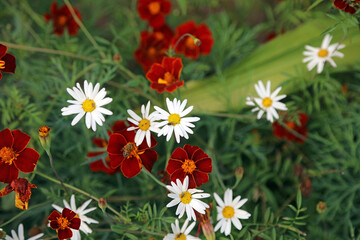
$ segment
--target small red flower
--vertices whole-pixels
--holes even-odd
[[[189,176],[189,188],[194,188],[198,187],[207,182],[208,182],[209,178],[208,174],[212,172],[212,161],[206,153],[197,146],[192,146],[185,143],[184,148],[177,148],[172,154],[168,163],[166,170],[170,175],[171,181],[175,182],[177,178],[182,182],[186,176]]]
[[[118,168],[113,170],[110,166],[110,160],[108,156],[105,158],[106,166],[101,158],[98,158],[100,159],[89,164],[90,165],[90,169],[94,172],[104,172],[110,175],[112,175],[121,170]],[[118,121],[114,123],[114,124],[111,128],[112,132],[120,132],[128,127],[127,126],[125,122],[126,121]],[[107,148],[108,143],[107,140],[100,138],[94,138],[93,141],[94,145],[100,148]],[[86,156],[90,158],[103,155],[105,151],[101,152],[89,152]],[[109,136],[111,135],[111,131],[108,131]]]
[[[339,9],[349,13],[352,14],[356,13],[357,10],[360,6],[360,1],[358,0],[353,0],[349,2],[350,1],[344,0],[334,0],[333,4],[334,4],[335,7]]]
[[[146,77],[151,83],[150,87],[155,90],[161,93],[165,91],[169,92],[173,92],[177,87],[182,87],[185,81],[180,81],[180,77],[183,66],[181,58],[177,57],[164,57],[161,64],[155,63],[152,65],[150,71],[146,75]]]
[[[14,180],[18,178],[19,174],[19,170],[25,173],[29,173],[33,171],[35,167],[40,156],[38,152],[31,148],[26,148],[31,138],[31,137],[19,130],[15,130],[11,131],[9,129],[5,129],[0,132],[0,182],[9,183]]]
[[[79,26],[76,22],[71,13],[69,9],[66,5],[64,5],[59,8],[57,8],[57,2],[53,2],[51,5],[50,9],[50,13],[48,13],[44,14],[44,18],[46,22],[53,20],[53,26],[54,30],[53,33],[57,35],[63,35],[65,28],[68,28],[68,32],[70,36],[72,35],[76,35],[78,32]],[[74,8],[75,13],[80,20],[82,19],[81,15],[78,9]]]
[[[168,38],[169,33],[157,32],[150,33],[146,31],[142,31],[140,37],[140,45],[138,49],[134,53],[135,58],[138,63],[142,66],[145,73],[149,70],[153,63],[161,63],[163,57],[165,57],[170,45],[170,41]]]
[[[138,3],[138,12],[140,16],[140,18],[144,20],[148,20],[151,27],[156,28],[161,27],[165,22],[164,16],[169,14],[171,10],[171,3],[167,0],[139,0]]]
[[[310,178],[306,178],[308,179],[303,180],[300,185],[300,189],[303,196],[305,197],[309,197],[311,194],[313,190],[312,183]]]
[[[305,113],[302,113],[298,114],[300,125],[297,125],[295,121],[291,121],[287,120],[285,116],[284,122],[288,127],[304,137],[305,138],[307,138],[307,130],[306,125],[308,121],[308,117]],[[281,139],[285,139],[289,141],[295,141],[299,143],[304,143],[304,140],[296,136],[289,131],[284,127],[277,122],[277,121],[272,124],[273,128],[273,134],[277,137]]]
[[[10,54],[7,53],[7,48],[5,45],[1,44],[0,45],[0,81],[2,77],[2,72],[9,73],[15,73],[16,65],[16,60],[14,56]]]
[[[210,53],[215,39],[212,38],[212,34],[210,30],[207,25],[203,24],[196,26],[195,22],[191,20],[177,27],[176,31],[176,35],[172,42],[173,47],[181,36],[188,33],[192,35],[201,41],[201,45],[199,47],[195,45],[194,41],[192,37],[188,36],[181,40],[180,41],[175,50],[176,53],[183,53],[186,57],[195,59],[199,57],[200,53],[206,55]]]
[[[52,229],[57,231],[58,239],[60,240],[72,238],[73,234],[71,230],[72,229],[78,230],[80,227],[81,221],[79,217],[78,217],[76,213],[67,208],[64,208],[61,214],[55,210],[49,215],[48,219],[50,222],[50,226]]]
[[[111,168],[115,169],[116,168],[121,167],[121,170],[125,177],[131,178],[135,176],[140,173],[142,166],[143,166],[150,172],[151,172],[153,165],[157,159],[157,152],[151,149],[156,146],[157,142],[153,136],[151,136],[151,147],[149,148],[145,140],[140,146],[136,146],[135,141],[135,131],[129,131],[125,130],[120,133],[115,133],[111,134],[108,145],[107,152],[109,153],[110,163]]]
[[[31,196],[31,188],[38,188],[33,184],[29,183],[27,179],[23,178],[19,178],[11,182],[11,186],[15,192],[16,193],[15,198],[15,206],[20,209],[27,210],[28,208],[28,202]]]

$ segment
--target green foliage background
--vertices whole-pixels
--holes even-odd
[[[185,81],[183,89],[172,94],[159,94],[150,88],[141,68],[134,60],[133,53],[139,44],[140,32],[148,28],[145,22],[140,20],[136,10],[137,2],[133,0],[105,1],[72,1],[73,5],[81,11],[84,24],[100,48],[94,47],[81,29],[76,37],[52,35],[52,25],[44,22],[42,15],[49,11],[51,1],[35,0],[2,0],[0,14],[0,41],[9,47],[8,52],[16,56],[17,64],[16,75],[5,74],[0,82],[0,128],[20,129],[33,137],[30,144],[42,155],[35,170],[54,177],[47,156],[40,146],[37,135],[38,128],[45,124],[51,127],[52,151],[55,167],[65,182],[98,197],[106,197],[110,205],[126,217],[126,221],[117,218],[108,210],[105,214],[99,209],[88,215],[100,221],[99,225],[89,225],[95,232],[83,238],[89,239],[161,239],[171,229],[169,224],[175,221],[174,209],[165,209],[168,202],[167,192],[143,173],[129,180],[120,173],[113,176],[91,172],[87,164],[86,153],[94,149],[91,140],[95,137],[107,137],[106,130],[114,121],[127,119],[126,109],[137,109],[148,100],[163,108],[166,97],[188,98],[191,105],[198,105],[197,92],[203,91],[203,85],[212,90],[210,96],[223,104],[220,110],[212,111],[210,106],[198,106],[196,112],[201,118],[189,140],[176,144],[157,137],[159,158],[152,171],[154,175],[165,168],[166,161],[174,149],[185,144],[198,145],[213,159],[213,170],[209,182],[200,187],[207,192],[222,195],[226,187],[234,187],[234,194],[250,199],[242,208],[252,214],[251,219],[242,221],[244,228],[240,231],[233,230],[229,238],[217,232],[218,239],[332,239],[360,239],[360,183],[360,123],[359,13],[353,16],[333,8],[330,1],[291,0],[286,1],[184,0],[172,1],[173,11],[166,19],[171,28],[192,19],[199,23],[205,22],[212,31],[215,43],[210,55],[201,57],[196,61],[183,58],[184,66],[182,77]],[[249,87],[257,80],[239,70],[251,59],[269,56],[277,49],[286,48],[293,44],[287,41],[296,30],[312,21],[315,25],[319,20],[327,22],[316,32],[306,32],[296,45],[299,62],[290,68],[280,68],[288,59],[280,56],[278,69],[272,69],[271,62],[279,59],[270,59],[264,69],[273,70],[272,88],[288,84],[286,91],[292,92],[286,99],[290,114],[305,112],[309,117],[308,127],[309,137],[303,145],[277,139],[273,136],[271,124],[265,120],[258,121],[248,109],[242,109]],[[28,210],[24,212],[14,207],[14,195],[0,198],[0,227],[9,232],[22,222],[27,230],[35,225],[39,226],[48,239],[54,239],[55,233],[43,223],[52,210],[51,203],[62,204],[62,199],[69,199],[60,186],[34,173],[25,175],[39,188],[33,191]],[[114,100],[109,106],[114,115],[106,118],[106,126],[95,133],[87,129],[82,121],[74,127],[70,126],[71,117],[62,117],[60,109],[65,106],[69,96],[65,89],[85,80],[100,83]],[[323,74],[308,73],[301,62],[304,44],[319,44],[326,31],[337,36],[334,41],[344,38],[348,46],[343,60],[335,60],[339,66],[334,70],[327,65]],[[313,192],[308,198],[302,197],[299,191],[300,180],[294,176],[293,167],[301,163],[312,182]],[[240,92],[235,105],[229,99],[235,92],[227,95],[214,86],[224,86],[234,79]],[[263,46],[265,37],[270,32],[285,34]],[[321,215],[315,210],[318,201],[325,201],[328,209]],[[235,176],[237,166],[244,167],[244,175],[240,182]],[[89,198],[75,192],[78,205]],[[113,60],[113,54],[121,55],[120,64]],[[308,43],[302,42],[308,34],[314,37]],[[254,64],[251,71],[261,70]],[[289,84],[290,80],[299,83],[295,86]],[[348,92],[342,91],[342,86],[347,86]],[[216,210],[211,214],[216,220]]]

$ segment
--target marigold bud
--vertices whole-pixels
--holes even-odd
[[[212,207],[212,203],[209,203],[209,208],[206,208],[205,213],[206,214],[201,214],[197,212],[195,212],[196,218],[199,222],[199,227],[196,237],[200,234],[200,225],[206,240],[215,240],[215,234],[213,226],[210,220],[211,220],[210,214],[211,214]]]
[[[242,179],[244,172],[244,170],[242,166],[240,166],[236,168],[235,173],[236,178],[240,180]]]
[[[310,178],[308,178],[303,181],[302,181],[300,186],[301,192],[304,197],[309,197],[311,195],[313,188],[312,189],[312,184]]]
[[[99,197],[98,206],[104,211],[106,209],[107,205],[107,200],[105,198],[101,197],[100,199]]]
[[[40,142],[42,146],[45,150],[47,153],[50,149],[50,143],[51,141],[49,133],[50,133],[51,128],[49,128],[49,127],[45,125],[39,128],[39,136]]]
[[[197,38],[192,39],[194,40],[194,44],[198,47],[202,46],[201,45],[201,40]]]
[[[322,201],[319,201],[316,207],[317,212],[320,214],[324,213],[326,211],[327,207],[326,203]]]
[[[39,128],[39,136],[40,138],[44,138],[48,137],[49,133],[51,129],[50,127],[49,129],[49,127],[45,125]]]
[[[116,54],[113,55],[113,60],[117,63],[119,63],[121,60],[122,59],[120,55],[116,53]]]

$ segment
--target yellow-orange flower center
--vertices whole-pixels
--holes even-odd
[[[4,69],[5,67],[5,61],[1,60],[0,61],[0,69]]]
[[[133,157],[137,157],[138,155],[138,149],[135,144],[136,143],[130,142],[128,143],[124,146],[122,150],[123,152],[123,156],[126,158]]]
[[[138,126],[141,130],[146,131],[149,129],[150,125],[150,121],[147,119],[142,119],[139,124]]]
[[[66,24],[67,20],[67,17],[65,16],[60,16],[58,19],[58,24],[62,26]]]
[[[181,202],[185,204],[189,204],[191,202],[192,198],[191,192],[190,194],[187,190],[186,192],[183,192],[179,195]]]
[[[185,173],[190,173],[191,175],[196,168],[195,162],[192,160],[186,159],[184,163],[181,165],[183,166],[181,166]]]
[[[159,2],[151,2],[148,6],[149,12],[153,15],[155,15],[159,13],[161,9],[161,6]]]
[[[270,107],[272,105],[272,101],[271,98],[267,97],[265,97],[262,102],[262,105],[266,108]]]
[[[0,157],[2,161],[3,162],[9,165],[12,165],[13,161],[15,161],[18,155],[18,154],[15,153],[12,148],[7,147],[3,147],[0,151]]]
[[[185,45],[187,48],[194,49],[196,46],[194,42],[194,39],[192,37],[188,36],[185,41]]]
[[[150,47],[147,51],[147,55],[151,58],[153,58],[156,54],[156,49],[154,47]]]
[[[172,83],[176,80],[175,79],[174,75],[169,72],[167,72],[164,74],[164,78],[163,79],[161,78],[158,79],[158,83],[161,84],[165,84],[167,85]]]
[[[60,226],[60,229],[63,230],[67,228],[69,228],[70,223],[68,219],[61,216],[57,218],[57,221]]]
[[[234,213],[234,208],[230,206],[225,206],[222,212],[222,213],[224,217],[229,219],[233,217],[235,212]]]
[[[96,106],[95,102],[93,100],[89,99],[88,99],[84,101],[82,105],[83,110],[86,112],[91,112],[95,110]]]
[[[169,125],[170,124],[174,126],[178,124],[180,124],[181,118],[179,114],[173,113],[175,114],[170,114],[168,118]]]
[[[186,240],[186,235],[183,233],[178,233],[175,238],[175,240]]]
[[[292,122],[290,121],[285,124],[291,129],[294,129],[296,125],[295,126],[295,122]]]
[[[321,57],[326,57],[328,55],[328,51],[325,49],[320,49],[318,53],[318,56]]]

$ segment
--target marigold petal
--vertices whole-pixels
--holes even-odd
[[[109,154],[110,163],[110,167],[113,169],[115,169],[119,167],[123,162],[124,158],[125,159],[123,155],[121,154],[122,155],[117,155]]]
[[[128,131],[126,130],[120,133],[125,137],[125,138],[128,144],[128,142],[135,142],[135,138],[136,132],[135,130],[131,131]]]
[[[126,178],[131,178],[139,174],[141,170],[141,167],[137,158],[133,157],[129,157],[131,158],[125,158],[121,165],[121,170]]]
[[[49,215],[48,220],[51,221],[56,220],[59,216],[60,218],[60,213],[55,210],[53,210],[53,212]]]
[[[7,128],[7,129],[2,130],[0,133],[0,149],[2,149],[4,147],[12,147],[13,145],[14,139],[12,134],[10,130],[10,129]]]
[[[211,173],[212,169],[212,159],[210,158],[204,158],[195,162],[196,168],[196,170],[206,173]]]
[[[126,121],[116,121],[111,128],[114,133],[119,132],[120,132],[125,129],[127,128],[127,126],[125,122]]]
[[[162,26],[163,24],[164,26],[165,20],[165,19],[163,15],[159,14],[152,16],[151,17],[149,20],[149,25],[154,28],[158,28]]]
[[[167,166],[166,170],[171,176],[176,170],[181,169],[182,166],[184,161],[182,160],[170,159]]]
[[[6,46],[2,44],[0,44],[0,58],[1,60],[3,56],[4,57],[7,51],[7,46]]]
[[[54,220],[50,222],[50,227],[54,230],[56,230],[60,228],[60,223],[59,225],[58,221]]]
[[[335,0],[333,4],[334,4],[335,7],[341,10],[344,10],[348,5],[346,1],[344,0]]]
[[[58,230],[58,235],[57,233],[59,240],[70,239],[73,235],[73,234],[70,228],[67,228],[63,230],[61,229]]]
[[[20,152],[24,150],[28,144],[31,138],[30,136],[23,132],[17,129],[12,131],[12,134],[14,138],[13,148],[16,152]]]
[[[195,188],[197,187],[195,179],[195,176],[192,174],[187,174],[188,177],[189,175],[189,184],[188,188],[191,189],[191,188]]]
[[[144,150],[152,148],[156,146],[157,145],[157,141],[156,140],[150,132],[151,136],[151,145],[150,147],[148,146],[146,141],[143,141],[142,144],[141,143],[138,147],[139,150]]]
[[[19,174],[19,172],[17,168],[13,165],[9,165],[5,163],[0,163],[0,182],[9,183],[14,180],[18,178]]]
[[[73,218],[69,226],[71,228],[77,230],[80,228],[81,222],[80,218],[76,217],[77,218]]]
[[[171,10],[172,7],[171,2],[167,1],[163,1],[161,5],[161,12],[164,14],[169,14]]]
[[[108,144],[107,151],[110,154],[119,154],[117,155],[123,154],[122,149],[127,143],[128,142],[126,138],[122,134],[118,133],[114,133],[110,135],[110,136]]]
[[[196,187],[200,187],[203,184],[209,181],[209,177],[208,174],[195,170],[193,173],[194,178],[196,183]]]
[[[185,144],[183,148],[185,148],[183,149],[187,152],[189,159],[195,160],[193,161],[197,160],[197,159],[193,157],[194,153],[198,150],[200,149],[202,151],[198,146],[193,146],[186,144]]]
[[[151,149],[147,149],[144,153],[140,155],[141,161],[142,159],[142,163],[146,169],[150,172],[151,172],[152,168],[158,157],[157,153],[156,151]]]
[[[187,153],[188,152],[183,149],[184,148],[178,147],[179,148],[175,149],[170,158],[173,159],[181,160],[190,159]]]
[[[15,56],[14,56],[11,54],[5,54],[7,55],[3,56],[1,60],[5,61],[5,68],[3,69],[1,69],[1,71],[9,73],[15,73],[16,65],[16,60]]]
[[[62,212],[61,216],[68,219],[70,222],[76,215],[76,213],[71,210],[67,208],[64,208]]]
[[[182,168],[180,168],[174,172],[173,173],[172,175],[171,173],[170,179],[172,182],[176,182],[177,178],[178,179],[182,182],[183,182],[186,175]]]
[[[161,64],[155,63],[151,66],[151,67],[150,71],[146,74],[146,77],[149,81],[158,83],[158,79],[163,77],[165,73],[165,69],[164,68]]]
[[[19,155],[15,161],[14,162],[15,166],[21,171],[25,173],[29,173],[33,171],[34,171],[35,167],[40,156],[38,152],[35,150],[31,148],[25,148]]]

